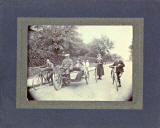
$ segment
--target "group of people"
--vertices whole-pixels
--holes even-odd
[[[62,61],[61,68],[65,69],[64,70],[65,75],[69,77],[70,79],[70,72],[74,71],[78,71],[79,73],[77,75],[76,79],[80,80],[82,75],[84,74],[84,67],[87,71],[89,67],[89,62],[87,59],[86,61],[79,59],[77,59],[76,64],[74,64],[72,59],[70,58],[70,54],[65,54],[65,59]],[[121,86],[121,82],[120,79],[121,75],[124,70],[123,71],[123,67],[125,67],[125,65],[123,61],[118,59],[112,64],[112,66],[116,66],[116,72],[119,84],[119,88]],[[104,75],[103,60],[101,54],[98,54],[97,57],[96,61],[97,65],[97,71],[98,79],[101,80],[103,75]],[[46,66],[50,70],[49,75],[50,78],[53,74],[54,66],[52,62],[48,59],[47,59],[45,67]]]
[[[70,73],[73,71],[78,71],[78,73],[76,77],[76,80],[81,80],[82,75],[84,74],[84,70],[88,71],[89,63],[89,62],[87,59],[86,61],[82,60],[79,58],[77,60],[75,64],[74,64],[72,59],[70,58],[70,54],[65,54],[65,57],[61,64],[60,69],[64,69],[62,70],[64,75],[69,78],[70,78]],[[53,78],[52,78],[54,71],[54,65],[49,59],[46,60],[46,64],[43,66],[40,67],[46,67],[46,69],[44,70],[48,71],[47,75],[48,75],[47,77],[53,81]]]
[[[84,69],[88,70],[89,65],[89,61],[87,59],[86,61],[82,60],[79,58],[77,60],[75,64],[73,62],[71,58],[70,59],[70,54],[65,54],[65,58],[62,63],[61,67],[64,69],[65,69],[65,74],[68,75],[69,79],[70,77],[70,72],[74,71],[78,71],[78,73],[76,79],[79,80],[81,79],[81,77],[84,73]]]
[[[122,74],[124,71],[124,69],[123,69],[125,66],[124,62],[118,58],[117,58],[111,66],[110,64],[110,68],[112,66],[116,66],[116,73],[119,85],[117,86],[121,87],[121,83],[120,78]],[[103,78],[100,78],[104,75],[103,60],[101,54],[98,54],[97,57],[97,74],[99,77],[97,78],[101,80]]]

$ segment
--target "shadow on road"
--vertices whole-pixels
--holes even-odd
[[[74,89],[78,88],[82,86],[84,86],[84,82],[80,81],[82,82],[72,82],[70,86],[67,87]],[[87,85],[86,84],[86,86],[87,86]]]

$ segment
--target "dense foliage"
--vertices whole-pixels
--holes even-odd
[[[78,57],[82,58],[83,59],[87,59],[91,62],[95,62],[97,54],[100,53],[103,57],[105,61],[111,61],[116,58],[114,57],[117,55],[111,55],[109,51],[113,48],[114,44],[111,40],[104,36],[98,39],[96,38],[90,43],[88,45],[85,43],[80,39],[76,30],[76,26],[66,25],[68,26],[50,25],[34,25],[28,27],[29,36],[28,43],[28,66],[39,66],[45,64],[46,59],[49,59],[56,65],[61,63],[64,57],[62,56],[66,53],[69,53],[74,61]]]

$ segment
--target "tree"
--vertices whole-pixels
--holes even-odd
[[[122,57],[116,54],[111,54],[112,61],[115,61],[117,59],[122,59]]]
[[[90,50],[89,55],[89,56],[94,57],[96,57],[99,52],[102,56],[105,56],[109,54],[110,54],[110,50],[113,48],[114,44],[108,37],[104,36],[102,36],[102,37],[98,39],[98,38],[93,40],[88,46]]]
[[[54,63],[57,64],[61,63],[62,59],[63,59],[62,54],[65,53],[70,53],[71,55],[84,53],[84,50],[86,49],[78,50],[82,48],[79,47],[83,47],[83,42],[77,37],[78,33],[76,32],[76,28],[75,26],[67,25],[69,26],[50,25],[32,25],[34,26],[29,26],[29,32],[28,51],[28,58],[29,66],[37,66],[41,65],[45,63],[45,59],[48,58]]]

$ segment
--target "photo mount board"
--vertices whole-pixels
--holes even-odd
[[[35,18],[30,17],[24,18],[26,17],[18,17],[17,20],[17,76],[16,103],[16,108],[21,108],[40,109],[46,108],[51,109],[143,109],[143,39],[144,29],[143,31],[144,23],[144,19],[142,18],[45,18],[33,17]],[[27,56],[28,34],[28,25],[132,25],[133,27],[133,59],[132,57],[133,65],[132,85],[133,91],[133,100],[131,101],[28,101],[27,98]]]

